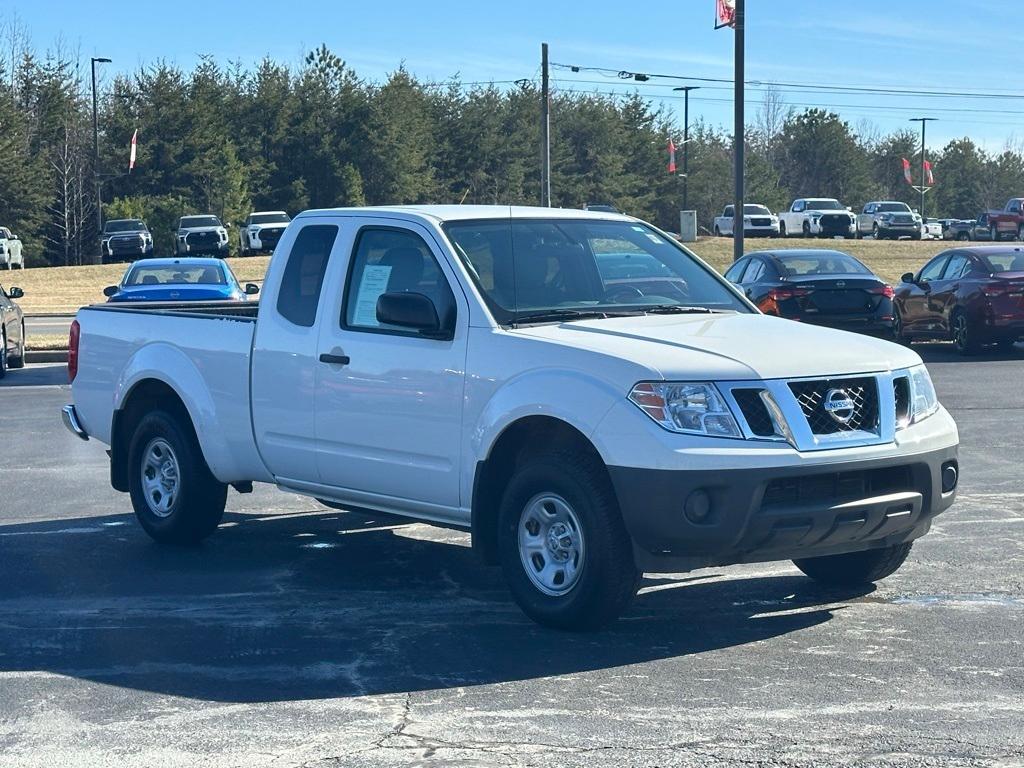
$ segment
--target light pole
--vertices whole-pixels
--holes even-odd
[[[682,210],[688,210],[688,163],[689,149],[688,144],[689,140],[688,133],[688,110],[689,92],[700,88],[697,86],[683,86],[672,89],[675,91],[680,91],[684,92],[684,128],[683,149],[684,153],[683,162],[683,185]]]
[[[925,195],[930,187],[926,186],[926,147],[925,140],[926,126],[927,122],[937,120],[937,118],[927,117],[911,118],[909,122],[921,122],[921,184],[919,188],[921,198],[920,205],[920,215],[923,221],[925,218]]]
[[[111,63],[111,58],[93,57],[91,61],[92,96],[94,145],[94,175],[96,202],[97,246],[101,244],[103,223],[101,192],[101,185],[99,169],[98,118],[97,101],[96,63]],[[102,262],[102,252],[98,257]]]

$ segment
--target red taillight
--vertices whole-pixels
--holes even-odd
[[[77,320],[72,322],[70,329],[68,351],[68,372],[69,382],[73,383],[77,375],[78,369],[80,334],[80,326]]]
[[[810,295],[812,291],[807,289],[797,288],[774,288],[769,290],[768,294],[768,298],[774,301],[781,301]]]
[[[993,282],[983,286],[983,292],[986,297],[994,297],[1005,296],[1008,294],[1024,292],[1024,283],[1000,281],[998,282]]]
[[[894,298],[895,292],[893,287],[888,285],[883,285],[870,288],[869,293],[880,295],[890,299]]]

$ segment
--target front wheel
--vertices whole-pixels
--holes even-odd
[[[129,491],[135,513],[144,530],[157,542],[173,544],[194,544],[213,533],[219,524],[226,506],[227,486],[217,481],[208,468],[190,424],[186,427],[182,422],[184,418],[165,411],[153,411],[142,418],[135,430],[129,446]]]
[[[825,584],[837,586],[858,586],[867,585],[885,578],[894,573],[903,565],[913,547],[911,542],[888,547],[846,554],[799,559],[793,561],[797,568],[814,580]]]
[[[594,629],[612,621],[627,609],[636,593],[640,575],[634,563],[630,537],[625,529],[609,478],[598,460],[579,452],[567,450],[540,453],[521,462],[505,490],[499,512],[499,552],[504,574],[515,601],[530,618],[544,626],[572,630]]]
[[[779,237],[784,238],[788,236],[785,222],[780,220],[779,229]]]
[[[805,238],[809,238],[812,236],[810,227],[809,223],[805,221],[802,226],[802,233]]]
[[[9,367],[12,369],[20,369],[25,367],[25,355],[26,345],[25,326],[23,322],[21,326],[21,332],[17,356],[13,356],[9,358]]]

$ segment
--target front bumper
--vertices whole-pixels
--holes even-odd
[[[611,466],[609,470],[627,528],[632,538],[638,567],[649,572],[672,572],[712,566],[831,555],[895,545],[918,538],[928,532],[933,518],[954,503],[957,477],[949,491],[943,491],[943,472],[949,487],[949,472],[958,473],[956,445],[921,453],[855,461],[797,466],[722,469],[718,471],[646,469]]]
[[[216,255],[227,254],[229,249],[229,241],[219,241],[214,243],[190,244],[179,237],[177,248],[178,254],[211,254]]]

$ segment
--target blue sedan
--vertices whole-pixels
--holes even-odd
[[[259,287],[251,282],[242,288],[229,266],[219,258],[167,258],[140,260],[129,267],[119,285],[106,287],[103,294],[108,297],[108,302],[176,302],[199,301],[244,301],[259,292]]]

